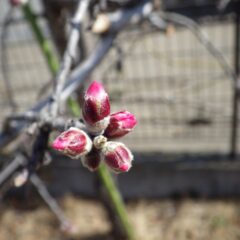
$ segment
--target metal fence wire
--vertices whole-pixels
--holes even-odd
[[[26,22],[20,9],[14,9],[10,15],[10,8],[7,1],[1,1],[0,6],[0,21],[1,43],[0,55],[1,57],[0,61],[1,65],[0,78],[1,78],[0,85],[0,103],[1,109],[0,118],[2,122],[4,117],[12,111],[23,111],[31,107],[39,98],[40,90],[50,82],[51,76],[49,72],[44,58],[36,42],[27,22]],[[49,36],[46,25],[46,21],[41,17],[40,23],[44,30],[46,30],[46,35]],[[35,4],[36,11],[41,11],[41,5]],[[11,19],[7,18],[12,15]]]
[[[174,27],[166,33],[160,33],[143,24],[140,28],[128,29],[121,33],[114,48],[110,52],[101,65],[96,69],[91,77],[103,81],[110,94],[113,112],[118,110],[127,109],[137,115],[138,125],[135,131],[128,136],[125,141],[134,151],[149,152],[194,153],[221,153],[226,154],[230,152],[231,146],[234,88],[232,79],[226,75],[219,63],[188,29],[183,27]],[[7,73],[12,85],[13,95],[18,105],[18,112],[31,106],[38,98],[39,89],[45,86],[51,79],[48,69],[39,49],[25,21],[16,21],[11,24],[7,38],[5,50],[8,65]],[[201,31],[205,33],[214,45],[224,56],[229,66],[234,70],[234,57],[236,53],[235,44],[235,14],[229,14],[219,17],[204,16],[199,23]],[[7,96],[2,74],[0,74],[0,98],[1,110],[0,117],[1,121],[9,111]],[[5,2],[0,1],[0,11],[4,11]],[[48,35],[46,22],[41,20],[42,25]],[[0,64],[5,64],[3,57]],[[17,13],[16,18],[22,17]]]

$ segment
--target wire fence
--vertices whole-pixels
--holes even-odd
[[[0,65],[1,63],[0,80],[0,103],[1,111],[0,116],[1,122],[7,114],[13,111],[23,111],[29,108],[40,99],[41,92],[46,91],[45,86],[48,86],[51,80],[51,76],[46,64],[45,60],[31,31],[28,24],[25,20],[23,15],[20,9],[14,9],[11,20],[7,23],[10,7],[7,1],[1,1],[0,6],[0,21],[1,41],[2,45],[0,50],[1,56]],[[47,37],[49,35],[45,19],[40,18],[40,23]],[[41,12],[41,5],[38,5],[39,1],[33,1],[37,12]],[[16,105],[15,107],[11,105]]]
[[[166,33],[160,33],[144,24],[138,28],[128,29],[120,34],[116,44],[102,64],[96,69],[91,77],[103,81],[110,94],[112,105],[112,111],[127,109],[135,114],[139,122],[135,131],[126,138],[127,143],[134,151],[153,152],[192,153],[229,153],[231,142],[234,89],[232,79],[227,76],[216,60],[188,29],[181,27],[176,27]],[[7,62],[6,72],[11,83],[14,98],[18,106],[19,112],[33,105],[37,100],[41,91],[45,93],[51,77],[40,51],[25,21],[23,20],[11,23],[6,40],[5,50]],[[234,68],[235,44],[235,17],[232,13],[221,17],[207,17],[200,20],[201,29],[208,37],[217,49],[221,51],[230,66]],[[0,88],[1,120],[10,111],[5,84],[3,80],[4,76],[1,74]],[[41,20],[42,25],[48,35],[46,22]],[[2,1],[0,7],[2,12],[6,3]],[[17,12],[15,18],[22,18]],[[1,64],[6,65],[4,61],[2,57]]]
[[[170,35],[153,32],[148,34],[125,32],[121,42],[127,53],[124,59],[122,71],[118,72],[113,68],[102,78],[107,84],[114,100],[114,109],[118,109],[121,104],[136,114],[139,120],[139,124],[134,134],[129,136],[128,141],[133,148],[148,151],[179,152],[216,152],[227,153],[230,147],[232,114],[233,86],[232,78],[227,77],[219,64],[189,30],[181,27]],[[201,22],[201,30],[207,34],[213,43],[224,55],[229,65],[233,67],[234,47],[234,17],[230,15],[222,19],[211,19]]]

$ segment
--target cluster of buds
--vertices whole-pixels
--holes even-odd
[[[134,115],[127,111],[122,111],[110,114],[110,104],[109,97],[102,84],[94,81],[87,90],[83,100],[82,113],[83,119],[86,129],[82,130],[75,127],[72,127],[62,133],[56,138],[52,144],[53,148],[74,159],[81,159],[84,166],[88,168],[91,171],[95,171],[103,161],[114,173],[126,172],[131,168],[132,164],[133,156],[130,150],[122,143],[113,140],[122,137],[133,130],[137,122]]]

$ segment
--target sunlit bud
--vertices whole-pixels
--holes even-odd
[[[86,155],[81,158],[83,166],[84,166],[90,170],[91,171],[96,171],[99,166],[101,162],[101,154],[99,150],[95,148],[94,147],[90,153]]]
[[[100,34],[107,32],[109,30],[111,23],[109,17],[105,14],[99,14],[96,19],[94,23],[93,22],[92,31],[93,33]]]
[[[14,179],[14,186],[16,187],[20,187],[25,184],[28,178],[29,174],[28,170],[27,169],[23,169]]]
[[[109,168],[116,173],[125,172],[126,172],[130,169],[132,165],[131,163],[133,159],[133,156],[131,152],[124,144],[117,142],[112,142],[110,141],[106,143],[102,149],[102,152],[104,157],[104,161]]]
[[[10,0],[10,4],[14,6],[20,6],[25,4],[29,1],[27,0]]]
[[[82,110],[83,118],[87,125],[93,125],[102,120],[110,115],[110,106],[109,97],[101,83],[94,81],[88,88],[84,97]]]
[[[93,146],[94,144],[95,148],[100,149],[102,149],[106,143],[107,142],[107,138],[102,135],[95,137],[93,141]]]
[[[88,135],[82,130],[79,129],[74,127],[72,127],[66,131],[62,133],[56,138],[52,144],[52,147],[57,150],[72,158],[78,158],[86,154],[91,151],[92,146],[92,142]]]
[[[110,115],[110,121],[108,126],[104,133],[104,135],[108,138],[118,138],[123,136],[132,131],[135,126],[137,123],[137,121],[134,115],[127,111],[121,111]]]

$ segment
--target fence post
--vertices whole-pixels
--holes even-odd
[[[232,116],[231,141],[230,158],[235,159],[237,154],[238,132],[238,127],[239,109],[240,79],[240,66],[239,68],[240,61],[239,56],[240,58],[240,16],[239,12],[236,12],[235,26],[235,30],[234,49],[234,69],[236,77],[233,85],[234,89],[233,98],[233,102],[232,106],[233,110]]]

